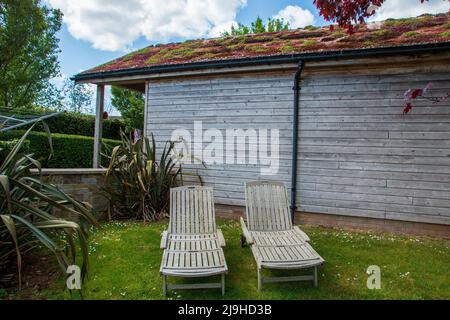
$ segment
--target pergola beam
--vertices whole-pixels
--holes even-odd
[[[101,84],[97,86],[96,108],[95,127],[94,141],[93,162],[93,168],[96,169],[100,167],[102,137],[104,105],[105,95],[105,85]]]

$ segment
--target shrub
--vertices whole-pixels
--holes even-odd
[[[82,265],[81,269],[83,278],[86,274],[88,263],[88,226],[97,224],[89,206],[75,200],[57,188],[31,176],[30,169],[34,168],[40,170],[42,165],[30,155],[26,155],[21,152],[25,140],[33,127],[31,127],[14,145],[9,153],[0,164],[0,274],[0,280],[2,272],[13,269],[16,264],[20,289],[21,277],[21,269],[23,257],[27,255],[35,248],[42,247],[50,251],[56,258],[64,273],[69,265],[75,264],[76,253],[80,248]],[[72,215],[78,219],[79,223],[61,219],[53,215],[55,209],[63,213]]]
[[[90,137],[72,135],[56,134],[52,134],[53,156],[49,159],[50,149],[47,134],[42,132],[29,132],[27,139],[29,142],[29,152],[33,154],[36,159],[40,160],[43,168],[88,168],[92,167],[94,139]],[[7,141],[7,140],[18,139],[24,134],[24,131],[7,131],[0,134],[0,140]],[[121,143],[115,140],[103,139],[103,143],[111,148]]]
[[[52,133],[56,133],[72,135],[76,135],[94,137],[95,121],[95,116],[76,113],[71,113],[67,112],[58,116],[45,120],[49,127]],[[120,139],[120,129],[125,128],[125,124],[122,120],[116,119],[109,119],[103,121],[103,137],[109,139]],[[35,127],[35,131],[45,132],[44,128],[40,123]]]
[[[20,140],[16,139],[12,139],[14,140],[4,141],[0,141],[0,162],[2,162],[17,143]],[[29,153],[29,147],[30,143],[29,140],[25,140],[24,142],[23,140],[22,146],[20,150],[20,152],[25,153]]]
[[[154,138],[150,139],[146,137],[139,139],[135,142],[129,137],[122,133],[122,137],[121,144],[117,146],[112,150],[109,167],[106,176],[105,191],[110,201],[112,218],[131,218],[142,219],[145,221],[154,221],[164,216],[168,209],[170,196],[170,189],[178,185],[178,180],[181,176],[181,166],[171,157],[175,147],[173,142],[167,142],[160,159],[156,159],[156,150]]]

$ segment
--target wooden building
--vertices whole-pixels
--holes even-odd
[[[146,101],[145,134],[153,133],[160,145],[172,137],[174,130],[182,128],[194,134],[194,125],[201,123],[202,130],[213,129],[224,132],[228,129],[266,129],[279,134],[277,171],[266,175],[261,171],[262,161],[249,161],[249,150],[245,151],[247,161],[187,166],[197,171],[206,185],[214,186],[217,205],[236,206],[236,210],[224,207],[223,212],[238,212],[244,203],[244,182],[254,180],[276,180],[284,182],[291,190],[300,218],[307,222],[329,225],[414,232],[450,236],[450,98],[435,104],[425,99],[415,100],[413,112],[403,116],[404,92],[411,88],[421,88],[430,82],[434,85],[427,95],[437,98],[448,95],[450,91],[450,14],[439,14],[407,19],[385,21],[360,27],[356,34],[348,35],[341,29],[311,28],[275,33],[242,36],[151,46],[75,76],[78,83],[98,84],[96,147],[94,164],[98,164],[98,157],[105,85],[116,85],[144,92]],[[209,141],[203,141],[201,146],[192,145],[193,153],[203,149]],[[248,148],[252,147],[253,139],[249,139]]]

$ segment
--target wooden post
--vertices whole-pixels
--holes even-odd
[[[95,128],[94,141],[93,164],[93,168],[99,168],[100,166],[101,140],[102,140],[103,115],[104,109],[105,85],[97,85],[96,109]]]
[[[149,81],[146,81],[145,84],[145,93],[144,98],[145,96],[144,109],[144,117],[143,132],[142,134],[145,138],[147,135],[147,131],[148,111],[149,113],[148,107],[149,83]]]

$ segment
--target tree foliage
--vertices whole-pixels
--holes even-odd
[[[54,84],[55,83],[48,82],[42,90],[38,94],[36,98],[33,102],[35,108],[39,109],[43,108],[45,111],[52,110],[65,110],[66,104],[66,100],[63,93],[63,90]],[[25,108],[21,107],[16,107],[15,110],[19,109],[19,108],[27,110],[29,109],[29,106],[25,106]]]
[[[58,52],[60,52],[57,34],[61,27],[62,19],[62,14],[60,10],[47,8],[40,0],[0,0],[0,105],[11,108],[29,106],[38,99],[41,92],[49,86],[49,80],[59,74]]]
[[[236,28],[234,25],[231,27],[231,31],[226,31],[222,33],[222,36],[230,36],[250,34],[255,34],[267,32],[274,32],[288,30],[289,28],[289,23],[285,23],[283,19],[275,19],[269,18],[265,25],[263,21],[259,16],[254,22],[252,22],[250,27],[240,24]]]
[[[76,84],[73,80],[67,79],[64,83],[63,89],[62,89],[64,97],[63,108],[65,111],[69,111],[79,113],[89,113],[93,111],[91,107],[92,103],[92,98],[94,94],[93,89],[89,85],[85,84]]]
[[[353,24],[358,23],[364,23],[366,19],[375,14],[377,8],[381,6],[386,0],[314,0],[314,3],[319,11],[320,15],[326,20],[332,22],[336,22],[338,26],[342,27],[348,30],[349,33],[353,33],[355,28]],[[423,3],[429,0],[419,0]]]
[[[112,95],[111,100],[112,105],[121,113],[123,120],[126,125],[126,131],[128,132],[135,129],[143,130],[144,124],[144,98],[142,93],[131,90],[113,86],[111,90]]]
[[[353,33],[355,28],[352,24],[357,23],[364,23],[366,19],[376,13],[376,9],[382,5],[386,0],[314,0],[314,3],[318,9],[320,14],[325,20],[335,22],[341,27],[345,28],[349,33]],[[429,83],[422,88],[408,89],[404,95],[404,106],[403,113],[406,114],[410,113],[413,108],[413,101],[419,99],[427,100],[435,104],[439,103],[450,98],[450,93],[447,93],[445,96],[436,98],[426,96],[427,92],[433,87],[433,83]],[[429,0],[419,0],[422,3]],[[331,30],[334,26],[330,26]],[[442,0],[445,1],[450,1],[450,0]]]

